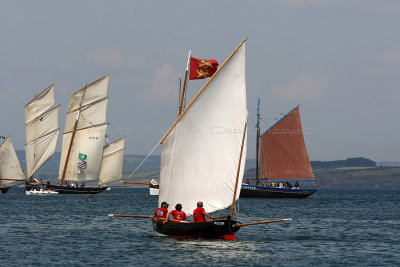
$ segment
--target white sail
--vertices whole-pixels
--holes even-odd
[[[245,122],[247,117],[245,67],[245,42],[224,64],[188,107],[162,142],[159,203],[166,200],[172,207],[178,203],[182,204],[184,211],[190,215],[195,208],[198,201],[203,201],[205,210],[211,212],[226,208],[232,204]],[[246,152],[246,140],[245,140],[238,184],[241,185],[245,166]],[[236,199],[238,199],[240,192],[240,185],[237,190]]]
[[[108,98],[106,98],[109,79],[109,75],[105,76],[75,92],[71,97],[67,114],[62,147],[59,172],[59,176],[62,180],[73,181],[86,181],[99,179],[101,165],[103,153],[103,149],[107,125],[106,120],[106,114]]]
[[[123,138],[116,141],[105,146],[103,152],[103,156],[100,174],[99,179],[99,184],[104,184],[109,183],[113,181],[122,180],[122,171],[124,151],[124,138]]]
[[[78,109],[81,105],[84,106],[106,97],[109,80],[109,75],[107,75],[86,86],[82,88],[76,92],[70,97],[70,101],[69,105],[68,112]],[[82,98],[83,93],[84,94],[83,99]]]
[[[46,110],[54,104],[54,85],[51,85],[43,91],[26,105],[25,104],[26,138],[25,150],[26,156],[26,163],[27,177],[31,177],[55,152],[55,150],[59,134],[58,123],[58,114],[59,106],[53,108],[49,110]]]
[[[25,106],[25,118],[26,124],[40,115],[54,104],[54,83],[44,90],[33,99],[27,104]]]
[[[56,148],[57,142],[59,135],[59,129],[58,129],[51,132],[29,143],[25,144],[26,160],[27,173],[27,177],[31,177],[54,153]]]
[[[108,98],[106,98],[99,101],[94,102],[81,108],[78,122],[76,128],[77,130],[89,127],[103,123],[106,121],[106,112],[107,108]],[[64,132],[66,133],[74,130],[74,127],[79,109],[71,111],[66,114],[66,120]]]
[[[21,166],[10,138],[8,136],[7,138],[0,147],[0,178],[7,179],[25,179],[25,176],[22,170]],[[0,186],[14,182],[12,181],[4,180],[0,180]]]
[[[100,171],[103,153],[103,149],[107,125],[106,123],[102,125],[83,129],[76,132],[72,145],[65,174],[65,180],[72,181],[84,181],[95,180],[99,178]],[[62,175],[73,132],[63,133],[63,139],[59,173],[59,177],[62,177]],[[78,168],[79,155],[86,163],[86,168]]]

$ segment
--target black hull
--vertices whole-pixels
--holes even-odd
[[[284,188],[280,188],[264,186],[242,185],[240,196],[242,198],[306,198],[311,195],[317,191],[317,189],[302,189]]]
[[[27,183],[24,191],[28,191],[32,189],[36,189],[38,190],[43,189],[47,189],[58,192],[58,194],[75,194],[73,195],[82,194],[97,194],[102,192],[106,190],[108,188],[106,187],[70,187],[53,185],[43,184],[35,184]]]
[[[57,191],[59,195],[60,194],[97,194],[102,192],[106,190],[108,188],[106,187],[70,187],[62,186],[50,185],[46,185],[46,188],[52,190]]]
[[[224,240],[226,236],[234,236],[234,233],[238,231],[241,227],[233,227],[234,224],[238,223],[237,221],[229,220],[219,220],[207,222],[183,222],[177,223],[171,222],[165,223],[155,220],[152,221],[154,231],[172,237],[179,237],[183,238],[188,237],[220,238],[224,238]]]
[[[1,187],[0,189],[0,193],[3,194],[7,193],[10,188],[11,187]]]

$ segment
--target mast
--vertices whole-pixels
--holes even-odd
[[[238,166],[236,178],[235,187],[234,192],[233,199],[231,207],[231,217],[233,216],[234,210],[235,205],[236,197],[237,190],[239,177],[241,164],[242,158],[243,149],[245,140],[246,133],[247,127],[247,121],[246,121],[244,129],[240,154]]]
[[[256,185],[259,185],[260,181],[259,176],[259,148],[260,130],[259,122],[260,116],[259,108],[260,104],[260,98],[258,98],[257,113],[257,121],[256,130],[257,134],[256,139],[256,175],[255,179]]]
[[[182,81],[181,73],[179,76],[179,86],[178,101],[178,108],[180,104],[180,99],[182,87],[181,85]],[[178,117],[179,115],[179,107],[178,109]]]
[[[78,124],[80,114],[82,106],[82,104],[87,87],[87,82],[85,88],[86,89],[84,89],[80,103],[79,108],[75,122],[69,146],[63,171],[61,179],[61,185],[63,184],[67,167],[71,150],[74,138],[76,133],[76,129]]]
[[[178,117],[180,116],[182,112],[182,108],[185,97],[185,92],[187,81],[188,74],[189,70],[190,61],[191,57],[191,51],[189,51],[188,59],[186,69],[184,81],[182,92],[182,93],[180,101]]]

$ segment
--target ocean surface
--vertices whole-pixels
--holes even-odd
[[[85,196],[58,195],[44,196],[26,196],[21,188],[11,188],[8,193],[0,196],[0,266],[185,266],[400,266],[400,191],[340,191],[320,190],[307,199],[239,199],[240,219],[241,223],[292,217],[292,221],[262,225],[242,227],[237,234],[237,239],[229,241],[201,239],[178,239],[166,237],[154,232],[149,219],[118,218],[106,216],[111,213],[122,214],[151,215],[157,206],[157,197],[148,195],[148,188],[115,188],[97,195]]]

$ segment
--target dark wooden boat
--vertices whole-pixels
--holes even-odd
[[[196,237],[211,238],[234,239],[234,233],[238,231],[241,227],[234,227],[233,225],[240,223],[229,218],[227,219],[222,219],[213,221],[201,222],[169,222],[165,223],[161,221],[155,220],[152,221],[153,229],[157,232],[171,237],[184,238]]]
[[[292,182],[316,182],[308,156],[304,140],[299,109],[299,105],[293,109],[274,124],[260,136],[260,132],[259,121],[260,115],[259,111],[260,99],[258,99],[257,118],[256,169],[254,182],[247,181],[247,184],[242,184],[240,197],[251,198],[305,198],[316,192],[317,188],[299,188],[297,184],[294,188],[290,184],[283,188],[282,184]],[[281,186],[275,186],[280,182]]]
[[[260,186],[243,184],[241,190],[240,197],[251,198],[306,198],[318,190],[315,189],[302,189],[286,188],[282,188],[266,186]]]
[[[0,193],[3,194],[7,193],[10,188],[11,187],[1,187],[0,189]]]
[[[106,187],[80,187],[62,186],[58,185],[40,184],[36,184],[27,182],[25,188],[26,192],[34,189],[38,190],[42,189],[46,189],[58,192],[58,194],[97,194],[102,192],[106,190],[108,188]]]
[[[60,194],[97,194],[102,192],[106,190],[108,188],[106,187],[70,187],[64,186],[50,185],[46,185],[46,188],[52,190],[56,191]]]

